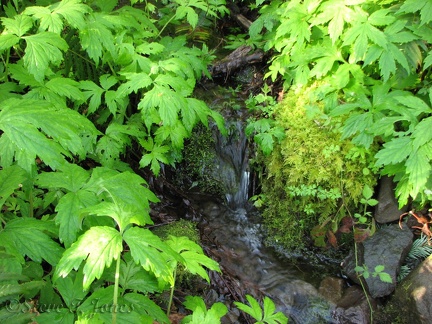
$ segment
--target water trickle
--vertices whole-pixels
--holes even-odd
[[[306,324],[332,322],[330,314],[330,306],[318,293],[315,287],[307,281],[309,272],[305,269],[301,271],[286,260],[281,259],[272,248],[266,247],[263,243],[264,236],[260,214],[254,210],[248,201],[250,174],[248,162],[249,153],[247,139],[244,133],[244,123],[238,120],[228,122],[229,135],[224,137],[219,134],[216,135],[216,148],[217,157],[215,164],[218,174],[218,179],[223,183],[226,190],[226,206],[207,201],[202,204],[202,212],[205,218],[207,228],[218,243],[218,247],[214,254],[220,256],[220,264],[223,269],[236,276],[245,287],[252,287],[270,296],[275,302],[278,309],[291,318],[290,322]]]
[[[244,132],[244,122],[240,121],[227,121],[228,136],[223,136],[218,132],[215,133],[216,141],[215,149],[217,157],[216,162],[218,173],[217,177],[223,184],[226,191],[225,195],[228,206],[233,209],[245,207],[248,202],[249,196],[249,182],[250,174],[248,162],[249,157],[248,140]]]

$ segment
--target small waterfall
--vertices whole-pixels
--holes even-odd
[[[249,197],[250,174],[248,160],[249,156],[248,145],[248,140],[244,132],[244,122],[241,120],[227,121],[228,136],[223,136],[218,132],[215,134],[216,138],[216,146],[215,148],[218,159],[216,162],[218,173],[217,178],[223,183],[226,191],[225,194],[227,204],[231,209],[243,208],[247,205]]]

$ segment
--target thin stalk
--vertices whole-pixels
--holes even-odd
[[[119,256],[116,261],[115,281],[114,286],[113,306],[112,323],[112,324],[116,324],[117,320],[117,314],[118,296],[119,280],[120,272],[120,268],[121,260],[120,256]]]
[[[171,315],[170,314],[171,307],[173,298],[174,290],[175,286],[176,272],[177,267],[175,267],[173,272],[174,282],[171,288],[169,301],[168,303],[167,312],[167,316]]]
[[[174,14],[165,24],[159,32],[157,36],[155,37],[158,38],[159,38],[164,30],[168,25],[176,16],[176,14]]]
[[[366,298],[370,311],[370,320],[372,324],[373,322],[373,308],[368,295],[367,291],[361,278],[359,278],[359,279],[361,286]],[[358,255],[357,246],[357,242],[354,242],[355,260],[356,267],[358,267],[359,266],[358,261]]]

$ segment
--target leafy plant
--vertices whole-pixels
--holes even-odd
[[[192,314],[185,317],[182,321],[182,323],[191,323],[196,324],[203,323],[207,324],[220,323],[220,320],[228,311],[226,306],[220,302],[214,303],[210,309],[207,308],[202,298],[194,296],[187,296],[184,303],[185,307],[193,312]]]
[[[381,265],[377,265],[374,269],[374,272],[371,273],[368,269],[366,265],[362,265],[364,266],[357,266],[356,265],[355,270],[358,274],[358,275],[364,277],[365,279],[369,278],[372,274],[373,278],[378,276],[381,281],[389,283],[393,283],[391,277],[388,273],[384,272],[385,266]]]
[[[241,310],[245,312],[251,316],[255,319],[257,324],[265,323],[272,324],[283,324],[288,322],[288,318],[284,314],[280,312],[275,312],[276,308],[272,300],[268,297],[264,297],[263,304],[263,309],[260,305],[251,295],[245,295],[250,305],[245,304],[240,302],[234,302],[235,305]]]
[[[365,173],[364,169],[373,170],[371,163],[371,153],[357,150],[348,140],[341,140],[340,135],[330,123],[323,111],[326,107],[317,99],[315,90],[321,87],[318,83],[310,87],[287,91],[285,99],[274,108],[277,125],[284,130],[285,138],[275,148],[271,154],[263,159],[266,169],[263,178],[263,192],[268,203],[263,212],[264,221],[271,234],[277,242],[288,248],[297,248],[306,243],[305,238],[315,226],[322,225],[326,227],[320,236],[324,238],[327,232],[336,232],[342,219],[348,214],[347,209],[352,212],[356,211],[360,202],[364,185],[374,186],[376,180],[373,172]],[[326,245],[323,240],[320,245]]]
[[[9,276],[10,290],[4,289],[1,314],[5,315],[7,302],[15,298],[19,309],[27,307],[28,313],[22,313],[23,320],[37,316],[41,322],[141,322],[156,320],[163,323],[169,319],[148,295],[175,285],[174,264],[181,263],[194,272],[207,278],[204,265],[217,269],[217,264],[206,258],[196,246],[183,240],[185,251],[176,252],[145,226],[153,224],[149,214],[150,204],[159,201],[148,187],[146,181],[134,172],[125,157],[137,156],[141,168],[149,168],[157,177],[163,164],[173,164],[180,159],[184,141],[198,123],[207,126],[211,117],[223,132],[223,117],[192,96],[195,85],[202,75],[208,75],[207,65],[214,58],[204,43],[200,48],[188,44],[185,36],[169,37],[166,32],[175,24],[187,23],[196,28],[199,15],[215,18],[227,12],[224,1],[168,1],[167,6],[159,8],[148,2],[142,3],[140,8],[133,6],[143,1],[131,1],[130,5],[116,1],[99,1],[64,0],[39,2],[13,1],[0,7],[0,152],[0,202],[2,226],[0,230],[0,247],[2,255],[17,268],[0,269]],[[39,275],[32,277],[20,270],[29,264],[36,268]],[[55,305],[56,313],[43,305]]]
[[[256,1],[260,16],[252,24],[249,31],[250,41],[273,53],[266,76],[274,81],[283,79],[285,89],[307,86],[319,82],[320,86],[315,89],[318,100],[325,106],[323,111],[329,118],[329,122],[338,128],[342,135],[342,139],[349,139],[359,148],[365,149],[375,156],[375,166],[381,174],[393,176],[397,184],[396,193],[400,206],[406,205],[410,198],[417,204],[424,205],[430,200],[431,174],[430,151],[431,137],[428,131],[432,115],[430,73],[431,69],[430,34],[432,20],[426,9],[429,4],[428,0],[382,1],[365,0],[349,2],[341,0],[330,0],[320,1],[308,0],[304,1],[272,1],[268,3]],[[377,151],[374,146],[375,142],[380,144]]]

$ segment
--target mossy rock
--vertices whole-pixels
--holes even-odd
[[[270,156],[263,159],[267,169],[267,176],[263,181],[263,191],[266,198],[267,206],[263,212],[263,218],[271,236],[277,242],[290,249],[303,246],[313,227],[320,224],[325,224],[332,229],[336,230],[341,219],[346,215],[348,210],[353,214],[358,208],[364,186],[374,187],[376,183],[376,177],[372,171],[372,158],[374,154],[374,148],[359,150],[348,140],[343,140],[334,125],[324,113],[325,109],[324,104],[317,100],[315,94],[320,85],[316,84],[298,91],[290,90],[283,101],[276,108],[274,117],[278,125],[284,128],[286,137],[276,146]]]
[[[159,236],[163,240],[168,239],[170,235],[180,237],[184,236],[194,242],[198,244],[200,243],[200,235],[198,230],[196,227],[196,223],[185,219],[179,219],[179,220],[168,224],[157,227],[153,230],[153,233]]]

